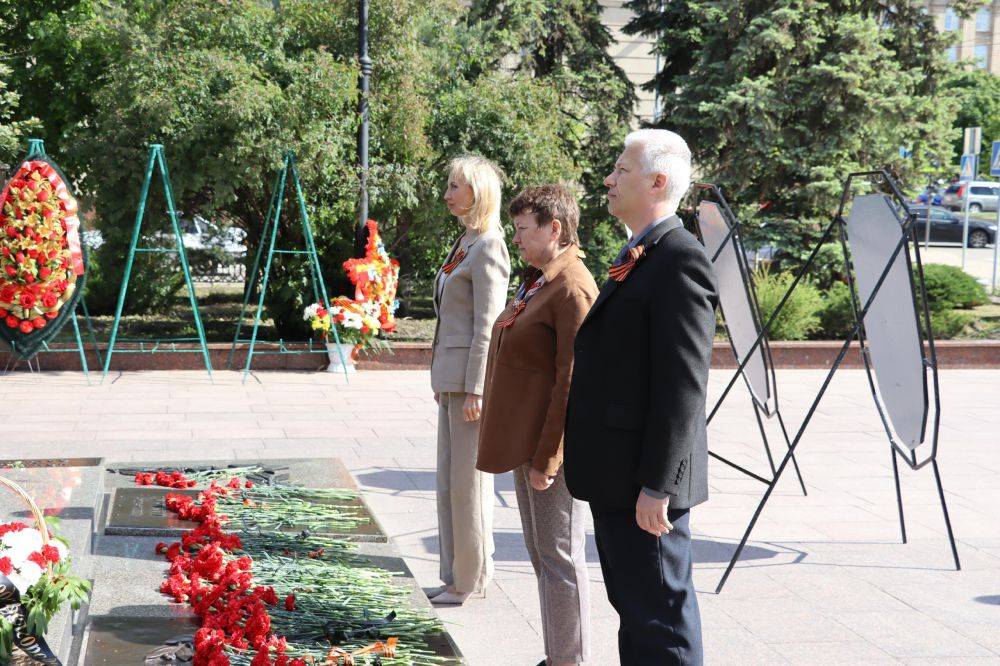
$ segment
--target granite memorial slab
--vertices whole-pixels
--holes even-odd
[[[43,459],[0,459],[0,471],[10,468],[30,468],[53,467],[93,467],[101,465],[102,458],[45,458]]]
[[[147,617],[97,616],[91,618],[87,633],[86,646],[81,656],[81,666],[140,666],[147,664],[190,663],[190,659],[182,661],[183,653],[176,655],[180,658],[171,661],[162,657],[146,659],[169,643],[180,643],[183,638],[190,639],[199,627],[197,619],[189,617]]]
[[[45,515],[59,519],[58,534],[68,541],[73,575],[87,579],[92,578],[92,562],[89,555],[95,523],[95,512],[103,493],[104,472],[99,459],[52,458],[41,460],[24,460],[0,469],[0,475],[18,484],[30,496]],[[53,653],[66,663],[74,642],[82,631],[82,623],[86,613],[86,607],[75,613],[67,607],[61,610],[50,621],[45,638]],[[18,521],[33,524],[33,515],[27,505],[11,492],[0,490],[0,522]]]
[[[208,462],[179,463],[166,461],[151,463],[142,467],[130,466],[109,466],[106,481],[113,490],[104,530],[107,535],[125,535],[179,537],[187,530],[193,529],[197,524],[180,520],[165,508],[165,496],[169,493],[182,493],[194,496],[208,484],[190,489],[179,490],[154,486],[135,486],[135,473],[177,470],[183,472],[225,470],[246,466],[221,465]],[[362,523],[349,529],[330,526],[309,527],[309,532],[351,541],[384,543],[388,540],[382,527],[367,505],[350,473],[338,459],[304,459],[300,460],[268,460],[253,464],[262,467],[266,476],[280,483],[315,488],[341,488],[358,492],[355,499],[316,499],[314,503],[349,508],[348,514],[365,519]],[[282,531],[293,533],[303,531],[303,525],[290,524],[282,527]]]
[[[112,493],[109,509],[103,533],[109,535],[160,536],[180,537],[184,532],[196,528],[198,523],[180,519],[177,515],[166,508],[165,499],[167,494],[182,494],[195,497],[199,491],[190,489],[172,489],[157,487],[133,487],[129,488],[115,488]]]

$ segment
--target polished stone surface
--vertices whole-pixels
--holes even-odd
[[[910,543],[901,544],[889,449],[862,370],[838,372],[796,454],[810,493],[804,498],[793,476],[786,473],[763,513],[744,557],[721,595],[713,593],[726,561],[761,496],[763,486],[716,462],[710,463],[711,498],[693,511],[695,582],[701,607],[707,664],[1000,664],[1000,524],[995,507],[1000,505],[1000,372],[989,370],[942,371],[941,472],[964,570],[954,572],[932,471],[900,470]],[[30,426],[6,430],[2,457],[101,456],[133,466],[159,460],[241,462],[323,456],[340,458],[358,480],[367,501],[422,586],[439,585],[435,503],[436,409],[426,372],[362,372],[349,379],[325,373],[258,373],[244,385],[238,373],[217,372],[212,384],[203,372],[136,372],[90,387],[78,373],[7,376],[0,384],[0,398]],[[537,584],[524,546],[511,475],[496,477],[495,507],[496,575],[484,598],[473,597],[462,607],[437,611],[472,666],[536,665],[543,655]],[[745,387],[740,384],[708,432],[713,450],[761,474],[768,469]],[[590,532],[587,553],[594,637],[589,664],[617,665],[616,617],[606,598]],[[782,411],[789,429],[796,430],[825,374],[815,370],[779,370],[777,374]],[[126,556],[101,555],[120,601],[112,604],[98,588],[95,601],[103,606],[143,605],[157,594]],[[732,371],[712,371],[709,397],[720,395]],[[765,423],[776,452],[780,429],[771,421]],[[135,556],[152,558],[153,538]],[[165,565],[150,558],[149,562],[161,577]],[[56,414],[46,407],[55,401],[63,408]]]

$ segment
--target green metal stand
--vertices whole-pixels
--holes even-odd
[[[190,300],[198,338],[176,338],[149,340],[122,340],[139,343],[139,349],[121,349],[118,353],[154,353],[158,352],[201,353],[210,379],[212,378],[212,369],[205,334],[200,315],[182,237],[162,144],[150,144],[150,151],[129,251],[122,279],[122,283],[103,367],[102,383],[108,373],[117,338],[118,330],[136,253],[176,253],[179,258]],[[176,248],[142,248],[138,247],[149,191],[155,165],[159,166],[163,185],[167,211],[174,233]],[[190,349],[177,348],[175,343],[198,341],[201,348]],[[169,348],[160,348],[160,344],[168,344]],[[146,348],[146,343],[153,343],[152,348]]]
[[[306,350],[291,350],[282,339],[277,342],[278,349],[274,351],[255,351],[259,327],[261,323],[268,280],[275,255],[306,255],[310,272],[314,298],[329,310],[329,301],[324,283],[293,151],[287,151],[283,166],[276,177],[268,210],[263,227],[252,270],[248,275],[245,295],[232,345],[226,365],[231,369],[237,344],[249,343],[244,370],[243,382],[245,383],[250,373],[253,356],[257,354],[292,354],[327,353],[326,349],[314,349],[311,340]],[[293,250],[276,248],[282,205],[289,175],[294,183],[306,249]],[[249,339],[240,339],[243,321],[253,294],[258,290],[258,280],[260,280],[258,300],[254,317],[253,331]],[[262,277],[260,276],[261,258],[266,245],[267,255]],[[338,353],[347,378],[343,355],[338,346]],[[340,343],[335,326],[332,330],[335,342]]]

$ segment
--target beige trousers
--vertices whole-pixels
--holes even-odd
[[[590,633],[590,610],[586,547],[585,519],[587,504],[572,497],[566,486],[563,469],[559,470],[552,485],[544,491],[538,491],[531,487],[527,464],[514,470],[515,488],[526,547],[537,578],[540,601],[544,648],[549,661],[579,663],[588,660]]]
[[[479,422],[466,422],[463,415],[464,393],[440,393],[439,398],[437,477],[437,502],[440,549],[440,577],[445,584],[452,585],[460,592],[478,592],[485,589],[493,576],[494,566],[493,560],[494,546],[492,534],[493,496],[493,475],[475,470],[478,446]]]

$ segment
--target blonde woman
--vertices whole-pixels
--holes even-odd
[[[434,280],[434,303],[437,316],[430,381],[439,406],[438,429],[437,496],[440,550],[440,576],[444,585],[427,592],[433,604],[461,605],[472,593],[484,591],[493,574],[492,510],[493,506],[493,477],[476,469],[479,426],[487,358],[493,323],[505,304],[511,264],[500,224],[502,182],[499,167],[479,156],[462,156],[451,161],[444,199],[450,213],[460,221],[464,228]]]

